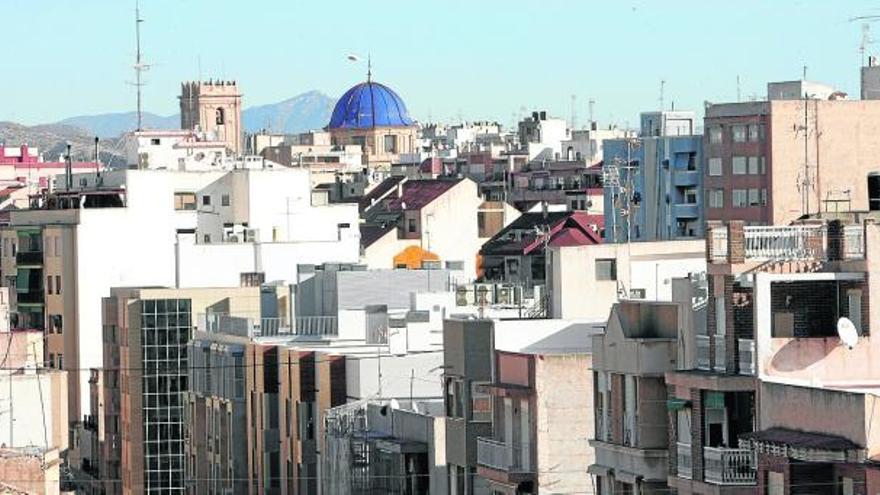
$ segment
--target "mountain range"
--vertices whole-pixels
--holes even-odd
[[[335,100],[319,91],[310,91],[294,97],[275,103],[246,108],[242,112],[243,127],[246,132],[256,132],[262,129],[277,133],[291,134],[324,127],[329,120]],[[78,116],[63,119],[53,125],[80,129],[90,135],[102,138],[115,138],[136,127],[136,112],[121,112]],[[178,128],[180,124],[180,115],[162,116],[146,112],[143,115],[143,127],[149,129],[169,129]]]

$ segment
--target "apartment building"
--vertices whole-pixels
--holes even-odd
[[[605,142],[603,167],[606,193],[604,200],[605,204],[606,242],[648,241],[703,237],[704,211],[703,205],[702,136],[695,133],[693,112],[646,112],[641,115],[642,127],[638,138],[609,140]]]
[[[103,302],[103,377],[101,391],[104,416],[97,420],[104,423],[104,441],[100,448],[100,475],[104,479],[121,481],[105,484],[107,493],[183,493],[188,490],[187,463],[187,447],[190,437],[187,417],[190,365],[188,343],[199,316],[221,308],[226,312],[260,318],[262,299],[259,286],[223,289],[182,289],[114,288]],[[241,388],[241,380],[236,381],[234,360],[232,365],[211,376],[221,384],[230,383],[234,395],[237,387]],[[227,416],[218,414],[214,417],[219,421]],[[229,471],[216,475],[229,478]],[[224,435],[224,443],[235,439]],[[204,409],[194,409],[196,415]]]
[[[443,328],[443,389],[445,413],[445,437],[449,492],[456,495],[494,493],[522,493],[526,490],[552,491],[554,486],[566,486],[575,491],[587,491],[590,481],[585,475],[592,458],[587,442],[592,433],[589,370],[591,336],[600,331],[600,323],[581,320],[492,320],[455,318],[445,320]]]
[[[613,305],[604,334],[593,336],[593,389],[595,409],[595,438],[589,442],[595,450],[595,464],[590,467],[590,473],[596,476],[596,493],[664,493],[668,490],[666,482],[669,461],[665,373],[675,368],[679,355],[678,337],[679,329],[687,327],[691,321],[688,314],[693,310],[688,297],[686,302],[622,301]]]
[[[805,82],[777,87],[772,84],[768,87],[769,101],[714,104],[706,105],[703,147],[705,158],[704,190],[707,220],[740,220],[757,225],[784,225],[805,215],[821,213],[863,211],[880,207],[880,203],[871,206],[870,200],[880,176],[873,158],[880,150],[880,145],[871,136],[880,122],[880,104],[875,100],[840,100],[840,92],[828,91]]]
[[[209,172],[181,172],[162,170],[120,170],[70,176],[70,187],[47,192],[29,209],[10,212],[10,224],[0,231],[2,284],[11,289],[12,327],[42,330],[45,334],[47,365],[77,372],[68,375],[69,418],[73,423],[89,412],[88,369],[102,367],[101,351],[93,344],[99,340],[101,298],[109,295],[112,286],[206,287],[239,285],[243,273],[263,273],[271,279],[295,280],[297,263],[354,262],[358,260],[357,208],[353,205],[312,206],[307,171],[249,169]]]

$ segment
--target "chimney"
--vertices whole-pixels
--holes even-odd
[[[71,151],[72,145],[68,142],[66,146],[67,150],[67,154],[65,164],[65,168],[66,188],[69,192],[72,188],[73,183],[72,174],[72,160]],[[22,147],[25,149],[27,147]]]
[[[532,113],[532,117],[534,121],[538,121],[539,119],[539,112],[535,111],[533,112]]]
[[[546,111],[541,111],[540,114],[540,120],[546,120],[547,116]]]

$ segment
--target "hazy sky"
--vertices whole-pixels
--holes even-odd
[[[497,119],[507,124],[522,107],[547,109],[553,115],[569,118],[572,94],[577,96],[578,121],[588,120],[588,100],[593,97],[600,126],[611,121],[635,125],[639,111],[657,108],[661,78],[666,80],[666,103],[674,101],[677,109],[699,109],[704,101],[733,101],[736,97],[736,77],[740,74],[743,97],[764,94],[767,80],[800,79],[803,64],[808,65],[808,78],[828,83],[857,96],[861,24],[847,20],[856,15],[880,14],[878,1],[760,0],[713,1],[583,0],[443,0],[141,0],[144,53],[153,64],[145,91],[145,109],[160,114],[175,114],[180,81],[198,77],[213,77],[239,80],[247,106],[276,102],[314,88],[335,97],[364,76],[365,68],[346,60],[347,53],[373,54],[375,79],[397,89],[414,117],[422,120]],[[132,110],[136,104],[131,65],[134,58],[134,0],[0,0],[0,18],[4,19],[1,52],[4,67],[0,79],[0,119],[40,124],[75,115]],[[873,27],[880,41],[880,21]]]

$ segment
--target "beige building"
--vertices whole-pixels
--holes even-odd
[[[185,81],[181,86],[180,106],[181,112],[181,128],[185,130],[198,130],[213,136],[213,140],[226,142],[229,149],[237,156],[241,155],[243,150],[243,133],[241,118],[242,104],[241,99],[242,95],[236,81],[210,81]]]
[[[169,289],[115,288],[103,302],[104,360],[101,394],[104,416],[98,420],[103,423],[104,441],[100,446],[100,478],[122,481],[105,485],[106,493],[138,494],[143,493],[182,493],[186,488],[188,425],[186,413],[189,369],[187,347],[193,328],[204,328],[216,320],[208,320],[208,314],[219,316],[234,314],[260,321],[260,287]],[[241,448],[227,444],[227,448]]]
[[[705,120],[704,153],[706,160],[704,183],[707,220],[741,220],[753,225],[785,225],[805,214],[880,209],[880,166],[875,158],[880,154],[880,100],[799,99],[772,99],[768,101],[707,105]],[[876,200],[870,203],[872,189]]]

